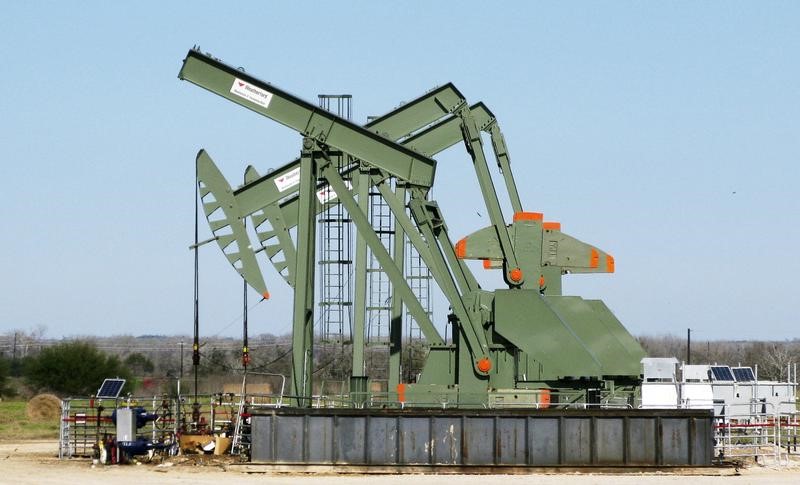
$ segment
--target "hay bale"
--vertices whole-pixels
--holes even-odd
[[[52,394],[39,394],[30,399],[26,407],[26,412],[27,416],[31,421],[38,422],[51,422],[58,421],[61,415],[61,400],[56,396]]]

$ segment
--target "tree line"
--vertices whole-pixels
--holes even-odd
[[[688,338],[673,335],[639,336],[638,339],[649,357],[675,357],[681,361],[694,364],[713,364],[757,367],[759,380],[785,381],[788,377],[789,367],[796,363],[800,362],[800,340],[780,341],[693,340],[689,343]],[[691,354],[686,353],[690,346]]]
[[[30,394],[47,391],[63,396],[87,396],[96,392],[104,378],[123,377],[127,382],[124,392],[142,395],[151,395],[174,392],[179,379],[183,380],[185,393],[194,374],[191,351],[191,338],[184,336],[149,336],[81,337],[59,340],[44,339],[41,332],[17,332],[0,336],[0,397],[17,393]],[[760,380],[787,380],[788,365],[800,361],[800,341],[692,341],[691,356],[687,355],[687,339],[674,335],[650,335],[637,338],[649,357],[673,357],[693,363],[757,366]],[[203,338],[200,349],[200,363],[197,369],[200,393],[218,392],[220,384],[240,382],[243,368],[241,343],[236,338]],[[291,376],[291,335],[262,334],[250,338],[248,371]],[[347,343],[316,342],[314,357],[314,377],[316,381],[345,384],[351,372],[353,348]],[[406,344],[402,357],[404,382],[413,382],[421,370],[427,351],[424,341],[415,340]],[[366,349],[365,359],[371,380],[385,382],[388,372],[388,346],[371,346]]]

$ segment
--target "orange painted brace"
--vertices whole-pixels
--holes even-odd
[[[483,268],[486,269],[490,269],[492,268],[492,264],[490,260],[486,259],[484,259],[483,262]]]
[[[402,403],[406,401],[405,397],[406,385],[407,384],[401,383],[397,385],[397,389],[398,401]]]
[[[466,238],[463,238],[456,243],[455,248],[455,253],[457,258],[462,259],[466,257],[466,246],[467,242]]]
[[[590,268],[598,268],[599,266],[599,255],[598,251],[594,248],[592,248],[590,254],[590,259],[589,264]]]
[[[268,291],[265,291],[262,295],[263,299],[265,299],[265,300],[270,298],[270,295]]]
[[[561,223],[559,222],[544,222],[543,225],[543,229],[548,230],[561,230]]]
[[[608,273],[614,273],[615,271],[615,263],[614,258],[610,255],[606,255],[606,269]]]
[[[483,373],[487,373],[491,370],[492,366],[491,360],[485,357],[484,357],[477,362],[477,367],[479,371]]]
[[[513,217],[513,222],[528,220],[539,221],[543,221],[543,213],[531,212],[516,212]]]

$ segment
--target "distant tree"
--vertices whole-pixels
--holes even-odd
[[[98,349],[94,344],[83,341],[71,341],[58,344],[44,349],[36,356],[30,359],[24,370],[24,375],[28,383],[37,390],[48,390],[61,395],[86,396],[93,394],[98,388],[104,379],[118,377],[130,380],[131,376],[129,371],[117,356],[108,355]]]
[[[139,352],[134,352],[126,357],[123,362],[128,369],[134,374],[138,376],[142,376],[152,374],[155,369],[153,362],[143,354]]]
[[[779,381],[789,379],[787,365],[791,365],[793,360],[793,353],[790,344],[785,342],[770,342],[766,343],[757,342],[753,347],[749,361],[758,365],[758,379]]]
[[[7,389],[8,382],[8,378],[10,374],[11,368],[11,364],[10,360],[3,356],[0,356],[0,397],[10,394],[10,389]]]
[[[212,347],[207,350],[201,350],[201,356],[200,365],[198,371],[201,376],[207,376],[225,374],[233,370],[238,367],[237,357],[239,351],[227,352],[223,349]]]
[[[405,374],[404,379],[408,382],[416,382],[419,374],[422,370],[428,353],[429,347],[425,341],[420,339],[412,339],[409,343],[405,344],[406,349],[403,350],[406,354]]]

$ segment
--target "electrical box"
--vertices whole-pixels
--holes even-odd
[[[136,432],[136,414],[133,408],[119,408],[116,412],[116,438],[118,443],[136,441],[137,437]]]

